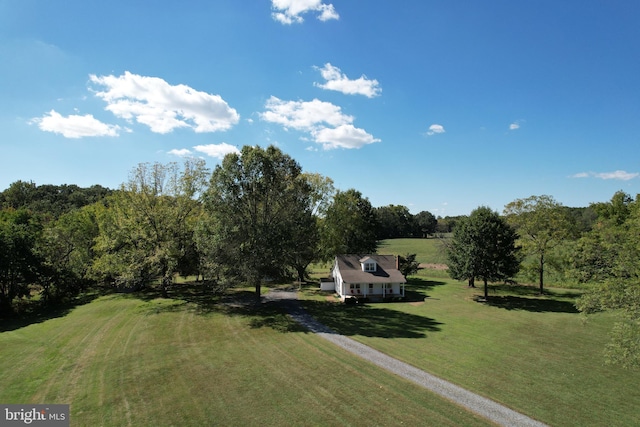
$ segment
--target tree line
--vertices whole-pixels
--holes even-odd
[[[276,147],[244,146],[240,152],[227,155],[211,172],[202,160],[190,159],[181,164],[139,164],[117,191],[97,186],[82,188],[73,185],[37,186],[31,182],[17,181],[0,195],[0,317],[12,315],[20,302],[33,297],[43,304],[53,304],[75,296],[95,284],[106,284],[121,290],[139,290],[156,282],[164,295],[168,295],[176,275],[198,277],[208,289],[221,290],[239,283],[252,285],[258,298],[265,280],[286,278],[304,281],[311,262],[326,261],[341,253],[374,253],[381,238],[404,237],[424,237],[446,231],[454,233],[446,243],[450,276],[475,286],[476,279],[484,282],[486,295],[489,282],[513,280],[522,269],[535,275],[542,294],[549,268],[588,289],[577,305],[584,313],[618,308],[623,315],[608,349],[611,360],[628,365],[639,364],[640,344],[640,200],[618,191],[609,202],[595,203],[586,208],[567,208],[548,196],[533,196],[508,203],[501,215],[486,207],[479,207],[468,216],[437,218],[427,211],[412,216],[405,206],[392,205],[376,208],[356,189],[336,190],[330,177],[304,172],[298,163]],[[403,271],[414,272],[418,266],[414,256],[403,256]]]
[[[195,276],[215,289],[223,289],[236,283],[252,284],[259,298],[261,285],[265,279],[292,278],[305,281],[309,264],[319,260],[328,260],[339,253],[374,253],[377,245],[375,212],[368,199],[355,189],[337,191],[329,177],[304,172],[296,161],[272,145],[266,148],[245,146],[240,153],[227,155],[213,171],[209,171],[202,160],[190,159],[181,164],[139,164],[131,173],[127,181],[117,190],[109,190],[98,186],[82,189],[75,186],[37,186],[33,183],[17,181],[0,195],[0,316],[11,315],[19,299],[37,296],[45,305],[72,297],[93,284],[108,284],[120,290],[137,290],[158,282],[163,295],[167,295],[176,275]]]
[[[460,219],[447,246],[449,273],[453,279],[468,281],[469,286],[475,287],[475,280],[482,280],[484,284],[484,297],[488,298],[488,282],[512,281],[522,267],[528,268],[536,275],[540,295],[545,292],[545,279],[548,266],[559,271],[564,279],[583,287],[586,291],[576,302],[577,309],[587,314],[605,310],[616,310],[622,315],[613,330],[611,342],[606,347],[607,361],[630,367],[640,365],[640,194],[635,199],[620,190],[607,202],[594,203],[586,209],[566,208],[547,195],[518,199],[506,205],[502,215],[484,206],[477,208],[467,217]]]
[[[437,217],[428,211],[422,211],[417,214],[412,214],[406,206],[390,204],[390,205],[374,208],[374,212],[377,224],[376,235],[379,240],[398,238],[427,238],[452,232],[458,222],[464,216],[453,216]]]

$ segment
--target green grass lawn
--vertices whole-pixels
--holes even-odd
[[[259,311],[249,304],[253,297],[249,290],[235,290],[223,303],[203,294],[198,286],[185,283],[176,286],[171,299],[161,299],[155,292],[101,296],[38,318],[0,323],[0,403],[70,403],[72,425],[376,425],[486,425],[485,421],[401,378],[388,374],[318,337],[301,330],[291,319],[266,303]],[[304,306],[323,322],[356,340],[554,426],[638,426],[640,372],[604,365],[603,350],[615,317],[611,314],[594,315],[586,324],[573,305],[579,290],[549,289],[550,294],[539,298],[536,287],[514,286],[491,286],[489,302],[476,301],[482,291],[424,269],[408,283],[407,301],[348,307],[310,285],[300,293]],[[438,240],[409,239],[406,246],[423,249],[405,251],[419,254],[420,262],[435,263],[431,246]],[[317,265],[312,272],[317,276],[327,275],[329,265]],[[379,250],[383,253],[399,253],[403,251]]]
[[[78,426],[171,426],[229,426],[334,425],[341,426],[436,425],[463,426],[488,425],[485,421],[421,388],[361,360],[325,340],[302,330],[286,316],[267,305],[260,310],[240,304],[253,299],[249,292],[238,291],[226,305],[213,302],[185,283],[174,299],[162,299],[150,294],[101,296],[86,304],[31,322],[0,323],[0,403],[71,403],[71,425]]]
[[[612,314],[594,315],[586,324],[573,305],[579,290],[549,289],[550,295],[539,297],[535,287],[511,286],[490,287],[489,302],[478,302],[482,289],[468,289],[466,283],[426,276],[429,270],[421,270],[420,275],[411,279],[407,290],[408,302],[371,304],[351,307],[330,302],[315,289],[307,289],[302,295],[307,309],[329,326],[363,343],[554,426],[585,426],[589,425],[628,426],[639,424],[640,372],[604,365],[603,352],[614,318]]]
[[[444,248],[443,240],[436,238],[423,239],[419,238],[405,238],[401,239],[390,239],[380,241],[377,250],[378,254],[383,254],[404,255],[408,253],[416,254],[416,260],[421,263],[445,264],[447,260]]]

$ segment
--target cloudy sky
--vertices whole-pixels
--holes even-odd
[[[446,1],[260,0],[245,1],[229,0],[172,2],[66,0],[64,4],[47,0],[0,0],[0,191],[19,179],[36,183],[119,186],[138,163],[179,161],[186,156],[203,157],[213,169],[224,155],[246,145],[275,145],[298,161],[306,171],[329,175],[339,189],[356,188],[376,206],[401,203],[416,213],[425,209],[442,216],[464,214],[483,204],[501,212],[505,204],[517,198],[546,194],[569,206],[586,206],[591,202],[609,200],[617,189],[636,195],[640,188],[640,3],[635,0]]]

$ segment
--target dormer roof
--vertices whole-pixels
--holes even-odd
[[[336,258],[337,265],[343,280],[348,283],[406,283],[406,279],[397,268],[396,261],[396,257],[392,255],[380,255],[374,254],[362,255],[354,254],[352,255],[338,255]],[[375,263],[377,267],[374,271],[364,271],[364,263]]]

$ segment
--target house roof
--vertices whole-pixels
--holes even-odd
[[[336,260],[343,281],[347,283],[406,283],[406,279],[396,267],[396,258],[392,255],[363,255],[353,254],[351,255],[337,255]],[[361,263],[366,258],[373,260],[377,263],[377,268],[375,272],[368,272],[362,271]]]

